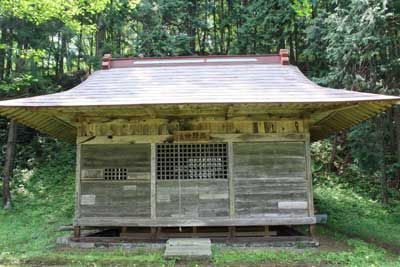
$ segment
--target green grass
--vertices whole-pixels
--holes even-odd
[[[74,203],[74,189],[73,158],[67,153],[59,153],[56,157],[32,172],[28,173],[21,172],[17,178],[19,185],[14,188],[14,205],[11,211],[0,210],[0,266],[135,266],[258,266],[262,265],[267,266],[320,266],[345,266],[354,267],[375,266],[400,267],[400,258],[381,248],[337,233],[339,231],[375,239],[393,244],[398,246],[400,239],[400,227],[396,213],[383,208],[378,204],[360,197],[349,190],[330,187],[316,187],[316,194],[317,205],[321,212],[329,213],[329,230],[318,227],[319,234],[332,236],[340,241],[348,244],[350,251],[322,251],[317,249],[265,250],[258,249],[253,251],[213,247],[213,258],[208,261],[188,261],[164,260],[160,249],[139,248],[131,249],[77,249],[57,248],[55,244],[55,238],[66,233],[57,232],[58,227],[72,222]]]
[[[316,186],[314,191],[315,203],[319,212],[328,214],[328,226],[333,229],[349,235],[362,238],[366,240],[376,241],[383,244],[400,248],[400,206],[394,206],[390,208],[385,208],[380,204],[355,193],[351,190],[347,188],[342,188],[338,186],[322,186]]]
[[[314,249],[305,249],[300,252],[295,250],[275,251],[268,250],[260,251],[253,251],[247,252],[231,250],[232,251],[214,251],[213,261],[216,265],[220,265],[238,263],[248,263],[252,264],[269,263],[286,263],[295,266],[298,264],[305,263],[316,265],[341,266],[350,266],[354,267],[359,266],[400,266],[400,258],[390,258],[387,252],[374,246],[359,240],[349,239],[346,243],[351,247],[351,251],[320,252]]]
[[[162,257],[162,251],[158,250],[148,251],[144,248],[138,249],[120,249],[106,250],[102,249],[90,250],[82,250],[72,249],[60,251],[55,250],[29,256],[9,258],[2,258],[3,262],[10,265],[15,264],[22,266],[135,266],[233,266],[255,266],[277,264],[285,264],[280,266],[297,266],[307,264],[307,266],[319,266],[380,267],[395,267],[400,266],[400,258],[396,258],[390,255],[384,250],[368,244],[362,241],[352,239],[347,241],[352,251],[323,252],[313,249],[289,250],[259,250],[249,251],[232,248],[232,249],[213,247],[213,258],[209,261],[194,261],[164,260]]]

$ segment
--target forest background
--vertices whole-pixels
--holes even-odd
[[[0,98],[6,99],[52,93],[69,89],[83,81],[88,75],[98,68],[102,54],[111,53],[115,58],[143,55],[147,57],[158,56],[264,54],[277,53],[281,47],[290,50],[290,63],[298,66],[311,79],[324,86],[366,92],[394,95],[400,95],[400,1],[394,0],[227,0],[0,0]],[[374,118],[312,145],[314,180],[316,184],[339,185],[383,204],[385,208],[399,212],[400,190],[400,107],[394,107]],[[4,118],[0,118],[0,140],[3,150],[0,160],[4,176],[11,176],[11,192],[17,196],[30,185],[25,173],[39,168],[43,162],[48,162],[57,157],[61,148],[67,151],[65,158],[72,159],[74,155],[72,146],[20,125],[16,127],[16,143],[12,138],[7,147],[7,136],[15,132],[15,126]],[[15,163],[6,161],[6,148],[16,144]],[[37,176],[34,183],[43,183],[44,176]],[[69,169],[73,169],[74,162],[70,160]]]
[[[80,83],[99,67],[102,55],[111,52],[113,57],[202,55],[275,54],[282,48],[290,50],[290,63],[296,65],[311,79],[321,85],[350,90],[400,96],[400,0],[63,0],[0,0],[0,99],[8,99],[52,93],[67,90]],[[362,266],[400,266],[400,105],[352,128],[312,144],[314,196],[316,212],[328,214],[328,225],[316,227],[322,241],[328,236],[345,240],[345,251],[304,251],[300,253],[266,251],[254,253],[215,250],[211,266],[235,266],[244,262],[251,266],[264,262],[286,263],[290,262],[296,266]],[[0,121],[0,164],[1,178],[0,191],[5,209],[0,208],[0,264],[24,264],[38,266],[110,266],[112,262],[120,266],[173,266],[172,262],[165,262],[161,252],[97,251],[66,251],[55,248],[55,239],[64,234],[57,231],[60,226],[71,224],[74,210],[74,190],[75,146],[63,142],[2,117]],[[360,238],[369,243],[352,239]]]

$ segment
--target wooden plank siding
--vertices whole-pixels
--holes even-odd
[[[140,217],[145,218],[150,217],[151,213],[150,202],[151,191],[150,180],[151,173],[150,166],[150,144],[142,144],[109,145],[81,145],[81,182],[80,188],[81,200],[79,209],[81,217]],[[103,176],[104,168],[127,168],[127,180],[105,180]],[[84,197],[88,200],[83,203]]]
[[[180,182],[176,180],[166,181],[165,180],[157,181],[157,217],[193,218],[206,217],[225,217],[229,215],[229,203],[228,180],[218,180],[206,179],[204,180],[181,180]],[[179,204],[179,194],[182,197]]]
[[[233,148],[234,150],[234,179],[235,201],[235,211],[237,216],[264,216],[270,214],[275,214],[308,215],[307,208],[279,209],[277,204],[282,201],[298,201],[307,202],[308,191],[305,165],[306,161],[305,156],[305,146],[304,142],[256,142],[252,143],[235,143]]]
[[[227,142],[228,160],[228,179],[199,179],[157,180],[156,147],[160,140],[146,136],[154,142],[146,142],[145,135],[138,139],[134,136],[125,136],[110,138],[101,136],[78,145],[80,158],[77,173],[79,183],[77,199],[77,212],[75,218],[75,225],[86,226],[185,226],[224,225],[228,226],[241,225],[256,225],[303,224],[314,223],[315,219],[310,211],[312,207],[312,186],[309,177],[309,154],[306,150],[309,135],[305,133],[294,133],[282,134],[261,133],[257,134],[216,134],[209,142]],[[104,168],[114,168],[127,169],[126,180],[104,180]]]

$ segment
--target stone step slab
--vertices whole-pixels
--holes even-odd
[[[211,249],[211,243],[210,239],[206,238],[172,238],[167,240],[166,247],[164,255],[165,258],[173,258],[177,257],[182,258],[194,258],[201,259],[210,258],[212,254]]]

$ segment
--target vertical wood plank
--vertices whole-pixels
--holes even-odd
[[[156,145],[157,144],[153,143],[151,145],[151,177],[150,175],[151,182],[150,189],[151,191],[150,196],[151,218],[154,219],[156,218]]]
[[[81,234],[81,227],[79,226],[74,226],[74,237],[76,238],[80,238]]]
[[[308,197],[308,205],[309,215],[312,216],[314,215],[313,194],[312,178],[311,167],[311,162],[310,143],[310,135],[308,132],[306,135],[305,146],[306,168],[307,185]]]
[[[228,169],[229,189],[229,213],[230,217],[233,217],[235,214],[235,200],[234,181],[234,174],[233,169],[234,159],[233,142],[228,142]]]
[[[78,144],[76,146],[76,171],[75,184],[76,182],[75,189],[75,219],[79,218],[80,216],[80,208],[81,188],[81,178],[80,180],[81,174],[81,146],[82,145]]]
[[[264,236],[267,237],[270,235],[269,227],[270,226],[266,225],[264,227]]]

